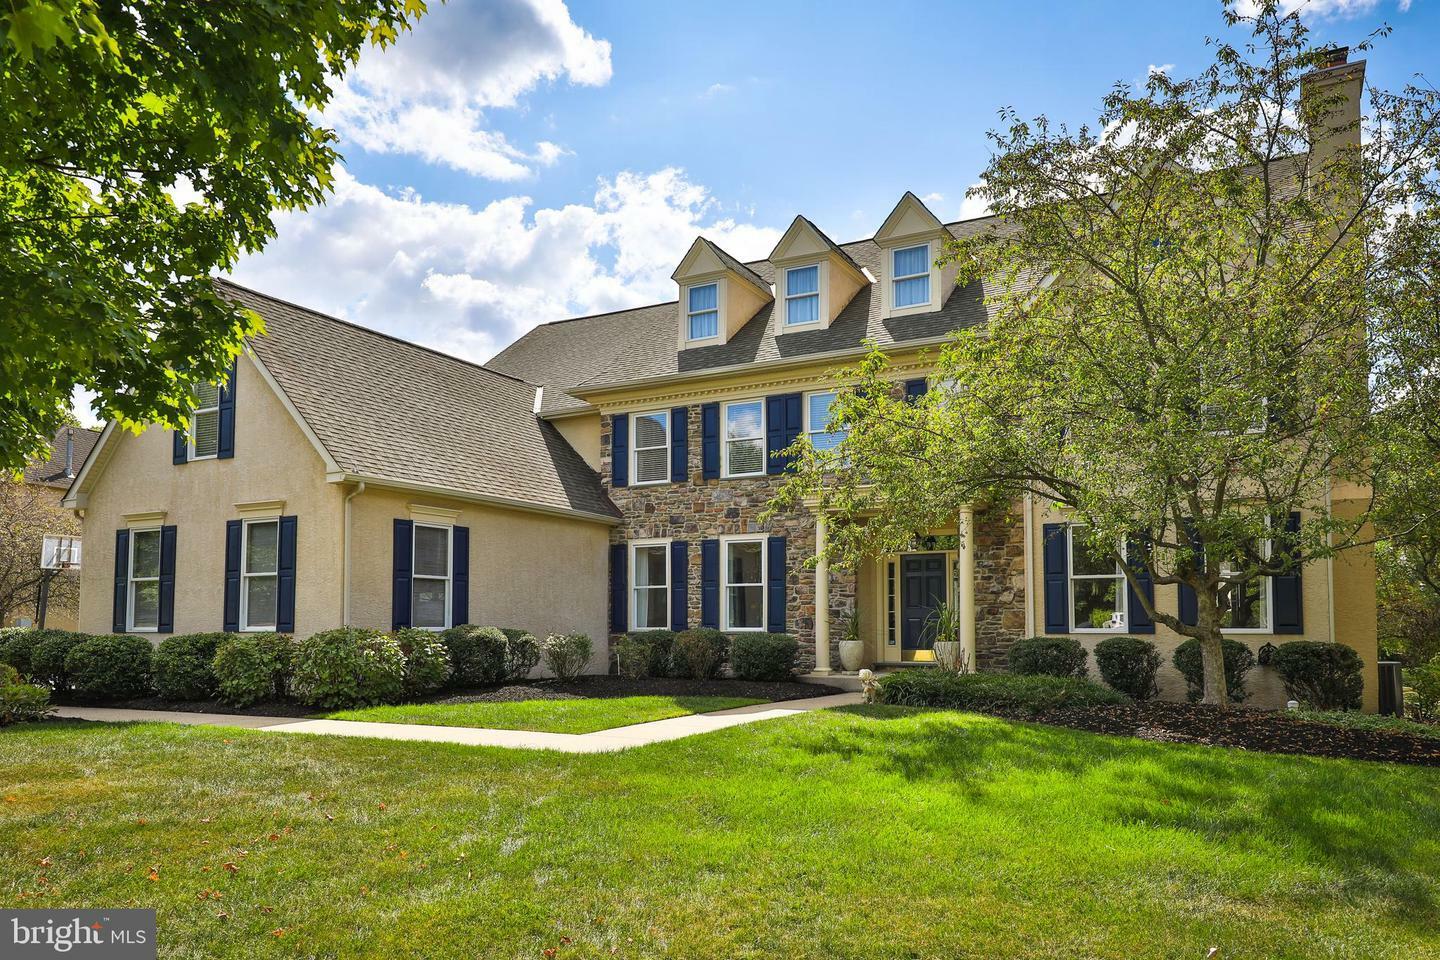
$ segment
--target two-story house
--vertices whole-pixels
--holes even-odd
[[[1115,633],[1149,635],[1167,658],[1160,680],[1167,697],[1184,693],[1168,657],[1181,638],[1149,620],[1118,569],[1069,536],[1065,517],[1030,501],[960,511],[953,524],[919,535],[909,549],[840,571],[819,560],[829,521],[811,509],[760,520],[786,470],[781,452],[803,433],[819,447],[839,442],[830,422],[834,370],[879,344],[891,355],[899,389],[913,395],[927,390],[927,357],[955,330],[987,321],[985,284],[961,285],[936,261],[946,240],[991,226],[986,218],[945,224],[908,192],[869,238],[840,245],[799,215],[765,260],[743,263],[702,236],[678,259],[674,301],[539,326],[480,367],[226,283],[222,288],[265,318],[268,333],[248,345],[226,384],[199,396],[190,430],[129,435],[108,427],[65,499],[84,516],[87,559],[82,583],[81,628],[107,631],[290,630],[303,634],[338,625],[443,627],[464,621],[605,636],[652,628],[790,632],[801,640],[802,669],[820,678],[836,670],[839,623],[853,616],[869,665],[898,665],[930,659],[929,617],[942,601],[959,608],[966,652],[981,669],[999,668],[1014,640],[1039,633],[1074,636],[1088,647]],[[1366,663],[1367,706],[1375,707],[1375,571],[1369,551],[1358,550],[1238,594],[1229,633],[1256,648],[1294,638],[1339,641],[1357,649]],[[1284,694],[1270,670],[1255,671],[1252,702],[1275,706]],[[1182,590],[1157,590],[1159,608],[1187,617]],[[1357,102],[1364,65],[1351,64],[1335,73]],[[1367,492],[1336,490],[1335,511],[1357,510]]]

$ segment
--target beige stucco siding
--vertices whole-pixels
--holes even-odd
[[[1303,635],[1241,632],[1229,635],[1256,651],[1267,642],[1277,646],[1293,640],[1337,641],[1355,648],[1365,663],[1365,710],[1377,710],[1377,650],[1373,557],[1369,548],[1358,548],[1331,562],[1322,560],[1305,566],[1301,579]],[[1037,505],[1033,516],[1031,554],[1034,559],[1030,572],[1036,630],[1043,630],[1044,618],[1043,546],[1044,524],[1064,522],[1064,515]],[[1154,642],[1163,659],[1159,677],[1162,698],[1185,699],[1185,682],[1170,661],[1174,651],[1185,638],[1158,624],[1154,635],[1144,637]],[[1248,706],[1282,707],[1287,699],[1278,674],[1272,668],[1256,665],[1247,677]],[[1164,584],[1155,589],[1159,611],[1178,616],[1178,587]],[[1090,669],[1096,680],[1099,675],[1093,659],[1094,646],[1111,633],[1071,632],[1092,654]],[[1352,506],[1337,502],[1334,506],[1336,514],[1343,517]],[[1331,581],[1334,585],[1334,632],[1331,628]]]
[[[474,624],[524,628],[541,637],[551,633],[584,632],[596,642],[593,669],[602,670],[608,662],[606,648],[609,526],[599,523],[494,507],[409,492],[370,488],[352,500],[352,572],[355,586],[352,601],[353,624],[388,629],[392,624],[391,595],[394,519],[412,519],[412,507],[458,511],[452,523],[470,528],[469,619]]]
[[[600,413],[594,412],[585,414],[563,417],[551,421],[561,435],[592,469],[599,470],[601,463],[601,430]]]
[[[115,531],[128,525],[125,515],[164,512],[163,523],[176,525],[175,633],[222,630],[223,624],[225,521],[242,518],[236,504],[283,500],[282,513],[297,516],[296,633],[302,636],[338,624],[341,608],[340,540],[342,493],[338,485],[325,482],[325,468],[320,456],[248,358],[241,357],[237,367],[235,457],[173,464],[171,432],[153,426],[137,436],[118,430],[108,439],[104,466],[84,498],[84,563],[81,588],[80,627],[89,632],[110,632],[112,621]]]

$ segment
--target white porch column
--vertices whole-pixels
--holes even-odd
[[[832,672],[830,658],[829,590],[829,579],[828,560],[825,553],[827,542],[827,519],[823,509],[816,509],[816,553],[817,561],[815,571],[815,674],[828,674]]]
[[[974,520],[973,509],[967,505],[961,509],[959,523],[960,542],[958,560],[958,583],[961,620],[960,637],[962,656],[968,670],[977,671],[975,596],[975,563]]]

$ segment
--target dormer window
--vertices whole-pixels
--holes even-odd
[[[820,322],[819,265],[811,265],[785,269],[785,322],[787,326],[814,324]]]
[[[689,287],[688,295],[689,300],[687,318],[688,339],[693,340],[704,340],[718,336],[719,322],[718,282]]]
[[[924,305],[930,303],[930,268],[929,243],[893,250],[893,302],[896,309]]]

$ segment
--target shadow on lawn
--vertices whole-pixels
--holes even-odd
[[[1323,899],[1367,895],[1382,899],[1397,918],[1427,926],[1435,913],[1434,862],[1418,862],[1415,844],[1434,852],[1440,830],[1439,775],[1422,768],[1248,752],[1229,748],[1157,743],[941,710],[863,706],[833,710],[866,721],[812,730],[800,749],[871,765],[909,780],[948,784],[975,803],[1044,802],[1081,784],[1087,798],[1087,813],[1125,826],[1184,830],[1227,843],[1265,837],[1290,858],[1332,867],[1344,880],[1313,893]]]

